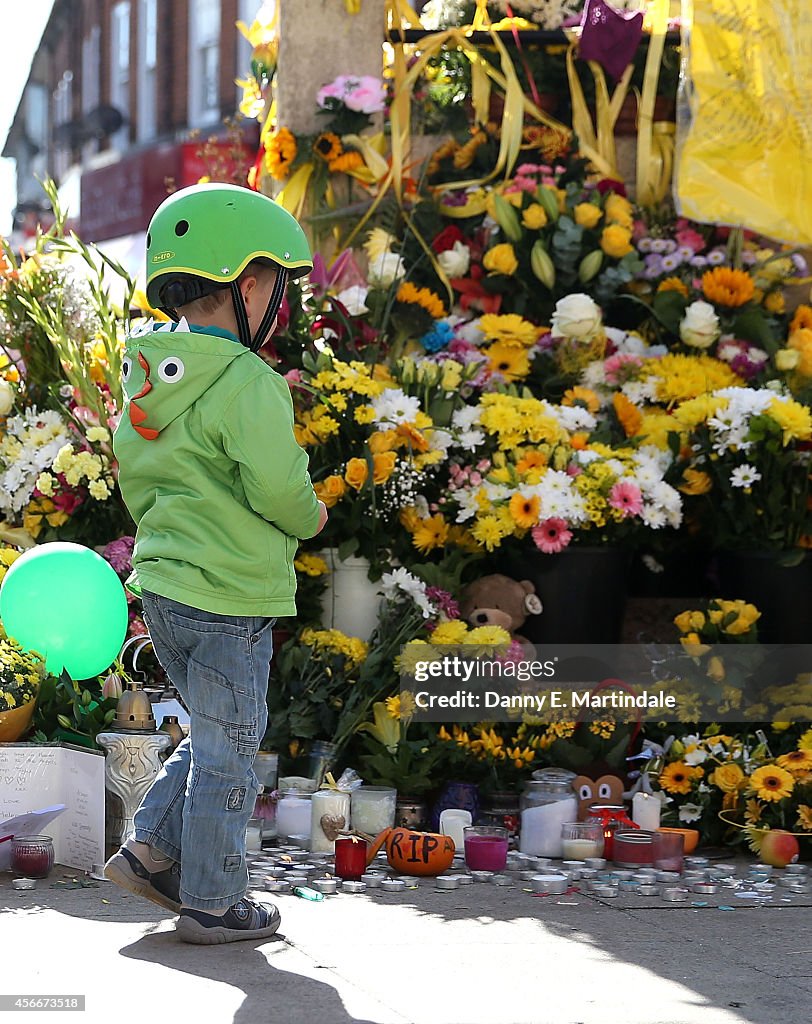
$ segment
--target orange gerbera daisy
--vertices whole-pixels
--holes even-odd
[[[659,776],[660,787],[666,792],[672,794],[686,795],[690,793],[698,773],[696,769],[680,761],[672,763],[666,766]]]
[[[329,162],[329,170],[333,173],[346,173],[348,174],[365,166],[363,158],[360,153],[353,151],[343,153]]]
[[[812,771],[812,751],[806,750],[795,750],[777,758],[778,765],[794,774],[798,773],[805,774]]]
[[[790,324],[790,333],[800,329],[812,329],[812,309],[809,305],[801,304],[796,309],[792,320]]]
[[[702,291],[707,299],[720,305],[730,307],[739,307],[750,301],[755,295],[755,284],[752,277],[747,272],[726,267],[716,267],[702,275]]]
[[[779,801],[790,795],[795,785],[795,780],[790,772],[777,765],[766,765],[756,770],[750,778],[750,787],[755,796],[762,801],[775,802]]]
[[[509,506],[511,516],[519,527],[528,529],[538,524],[540,509],[540,500],[538,496],[526,497],[518,493],[512,496]]]
[[[533,469],[540,469],[545,467],[548,463],[546,456],[541,452],[537,450],[530,450],[525,452],[516,464],[516,471],[521,474],[525,473]]]
[[[658,292],[676,291],[683,295],[685,298],[689,298],[689,289],[681,279],[675,276],[664,279],[660,282],[657,288]]]

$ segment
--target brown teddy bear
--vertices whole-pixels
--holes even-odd
[[[488,625],[500,626],[511,633],[513,639],[528,647],[532,646],[529,641],[517,632],[529,616],[542,613],[542,603],[536,593],[534,584],[530,580],[517,581],[501,574],[493,574],[476,579],[464,589],[460,609],[461,616],[473,627]]]

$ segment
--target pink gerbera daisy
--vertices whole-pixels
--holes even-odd
[[[613,486],[609,495],[609,503],[611,507],[621,510],[627,516],[639,514],[643,507],[643,501],[639,486],[629,481],[620,481]]]
[[[532,529],[531,534],[536,545],[542,552],[550,554],[558,553],[567,547],[572,538],[572,533],[567,527],[567,522],[559,517],[550,517]]]

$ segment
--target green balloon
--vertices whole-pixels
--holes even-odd
[[[126,595],[122,583],[111,565],[92,549],[74,543],[54,542],[35,546],[16,560],[6,574],[0,588],[0,617],[7,635],[17,640],[24,649],[45,655],[48,670],[57,675],[64,669],[76,680],[89,679],[106,670],[118,655],[126,635],[128,620]]]

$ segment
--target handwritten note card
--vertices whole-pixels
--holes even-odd
[[[103,862],[105,850],[105,816],[104,755],[100,752],[67,745],[38,746],[21,744],[0,745],[0,840],[9,833],[9,819],[64,804],[65,810],[49,824],[44,833],[53,837],[56,862],[80,870],[90,870],[93,864]],[[2,860],[8,856],[8,843],[0,842],[0,870],[8,869]]]

